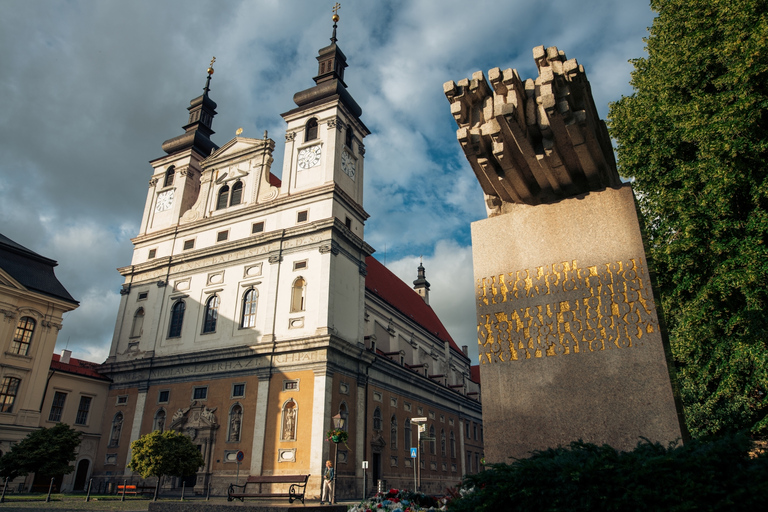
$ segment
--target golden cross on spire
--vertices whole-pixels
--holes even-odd
[[[213,64],[214,64],[216,60],[215,56],[211,59],[210,65],[207,71],[209,75],[212,75],[214,71],[213,68]]]
[[[332,9],[335,15],[337,15],[337,12],[340,8],[341,6],[337,1]]]

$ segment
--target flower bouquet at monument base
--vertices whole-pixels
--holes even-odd
[[[348,512],[365,512],[390,511],[415,512],[446,510],[446,500],[442,499],[438,500],[431,496],[421,493],[417,493],[406,490],[391,489],[387,492],[383,493],[377,493],[372,499],[364,501],[350,508]]]

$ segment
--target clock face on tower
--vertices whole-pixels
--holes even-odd
[[[302,149],[298,155],[298,169],[308,169],[318,165],[320,161],[321,151],[321,145],[315,145],[310,147]]]
[[[173,203],[174,194],[174,190],[168,190],[163,192],[158,195],[155,210],[157,212],[161,212],[170,209]]]
[[[355,171],[356,163],[354,158],[348,151],[344,150],[341,157],[341,167],[343,171],[347,175],[354,180],[355,176]]]

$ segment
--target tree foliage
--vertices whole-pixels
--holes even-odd
[[[692,441],[683,446],[664,446],[646,441],[640,442],[632,452],[620,452],[607,445],[599,446],[579,441],[571,443],[570,447],[535,452],[531,458],[517,460],[510,464],[496,464],[479,473],[466,476],[461,489],[463,496],[450,502],[449,511],[458,512],[511,511],[566,511],[570,512],[625,511],[737,511],[762,509],[768,498],[768,456],[750,457],[751,442],[744,434],[722,437],[714,442]]]
[[[172,430],[167,430],[163,432],[155,431],[143,436],[131,443],[131,450],[132,454],[129,468],[138,473],[144,478],[155,477],[159,478],[166,475],[179,476],[188,476],[194,474],[204,462],[201,452],[186,435]]]
[[[694,437],[746,429],[757,435],[768,435],[768,226],[768,32],[768,0],[651,0],[651,6],[658,14],[646,40],[648,57],[634,60],[632,79],[634,94],[610,105],[610,131],[616,142],[621,175],[633,178],[649,243],[648,259],[658,277],[657,290],[666,318],[689,430]]]
[[[77,458],[76,450],[80,443],[82,432],[73,429],[63,423],[58,423],[54,427],[41,429],[33,431],[18,443],[12,446],[11,450],[0,458],[0,476],[12,479],[34,473],[48,477],[56,477],[71,473],[75,468],[69,464]]]

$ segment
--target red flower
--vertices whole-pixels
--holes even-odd
[[[382,504],[380,502],[378,505],[377,503],[377,508],[382,508]]]

